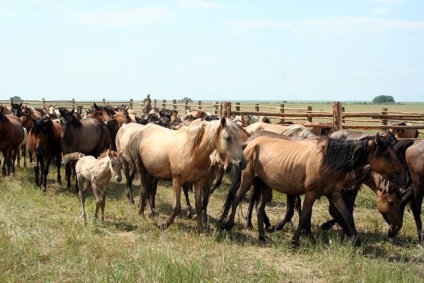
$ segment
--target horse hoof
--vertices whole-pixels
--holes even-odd
[[[266,231],[269,233],[273,233],[276,229],[275,226],[271,226],[267,228],[266,227]]]
[[[265,242],[270,241],[270,237],[269,237],[265,235],[259,235],[259,240]]]
[[[328,222],[325,223],[320,226],[320,227],[322,231],[327,231],[333,227],[332,223]]]
[[[252,223],[247,223],[246,228],[249,230],[253,230],[253,226]]]
[[[291,243],[293,249],[296,250],[298,249],[300,245],[299,246],[299,241],[295,240],[292,240]]]

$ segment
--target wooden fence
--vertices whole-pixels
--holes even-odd
[[[152,101],[154,107],[172,109],[184,114],[187,109],[196,109],[204,111],[214,115],[223,116],[227,116],[244,115],[267,116],[275,123],[281,123],[294,122],[300,124],[338,129],[378,129],[382,130],[387,129],[406,129],[411,128],[424,129],[424,113],[391,112],[386,108],[382,108],[380,112],[349,112],[343,107],[341,102],[332,102],[332,111],[314,111],[312,106],[308,106],[301,108],[292,108],[288,107],[283,103],[277,106],[272,106],[256,104],[242,104],[239,102],[215,102],[204,105],[201,100],[196,103],[182,102],[175,100],[155,100]],[[90,107],[95,103],[102,106],[109,105],[115,106],[124,105],[131,107],[137,114],[142,111],[143,105],[141,101],[135,101],[132,99],[125,101],[107,101],[103,99],[100,101],[75,101],[75,99],[69,100],[43,100],[24,100],[24,105],[40,108],[47,107],[51,105],[55,105],[73,109],[80,105],[86,108]],[[413,126],[396,126],[392,124],[401,122],[407,122],[413,124]],[[8,100],[0,100],[0,104],[5,105],[9,105],[14,101]]]

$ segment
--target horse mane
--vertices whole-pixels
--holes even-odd
[[[280,134],[287,136],[291,136],[296,135],[303,138],[313,137],[316,136],[305,127],[305,126],[297,124],[294,124],[289,126]]]
[[[376,137],[365,137],[359,140],[342,140],[329,138],[327,144],[323,160],[323,164],[330,168],[340,172],[346,173],[360,166],[364,166],[366,164],[367,152],[367,143]],[[380,135],[378,143],[374,143],[373,151],[372,154],[378,156],[388,148],[391,144],[389,139]]]
[[[70,112],[66,114],[71,117],[70,118],[68,121],[68,122],[78,128],[83,126],[82,125],[82,124],[80,120]]]
[[[53,136],[54,134],[53,127],[53,123],[50,117],[48,116],[44,116],[36,121],[30,131],[30,133],[31,133],[37,136],[38,135],[43,132],[45,132],[49,138]]]
[[[187,140],[187,145],[189,149],[189,154],[192,154],[195,149],[201,142],[204,138],[207,144],[213,142],[219,138],[220,129],[221,125],[221,120],[217,120],[209,122],[204,121],[198,125],[194,125],[186,128]],[[226,125],[229,131],[231,131],[238,141],[240,138],[239,128],[236,123],[227,118],[226,119]]]

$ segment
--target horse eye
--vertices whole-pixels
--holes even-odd
[[[231,141],[231,136],[226,136],[223,138],[227,141]]]

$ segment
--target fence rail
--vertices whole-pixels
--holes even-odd
[[[205,104],[201,101],[194,102],[171,100],[161,100],[153,99],[153,107],[172,109],[182,113],[189,109],[195,109],[200,110],[221,116],[249,115],[262,116],[266,116],[278,123],[284,123],[290,121],[295,121],[300,124],[317,125],[324,127],[338,129],[406,129],[411,128],[424,129],[424,113],[410,112],[389,111],[388,108],[382,108],[380,112],[346,111],[340,102],[332,102],[332,111],[315,110],[309,105],[303,108],[297,107],[290,108],[283,103],[277,106],[254,104],[242,104],[238,102],[233,103],[229,102],[216,102]],[[108,101],[104,99],[97,101],[76,101],[75,99],[67,100],[48,100],[44,99],[38,100],[24,100],[22,104],[38,108],[43,108],[51,105],[55,105],[73,109],[80,105],[88,108],[95,103],[103,106],[110,105],[115,106],[122,105],[126,105],[132,108],[136,113],[140,113],[144,106],[142,101],[137,101],[132,99],[119,101]],[[9,100],[0,100],[0,105],[10,105],[15,101]],[[413,124],[413,126],[397,126],[393,123],[408,122]]]

